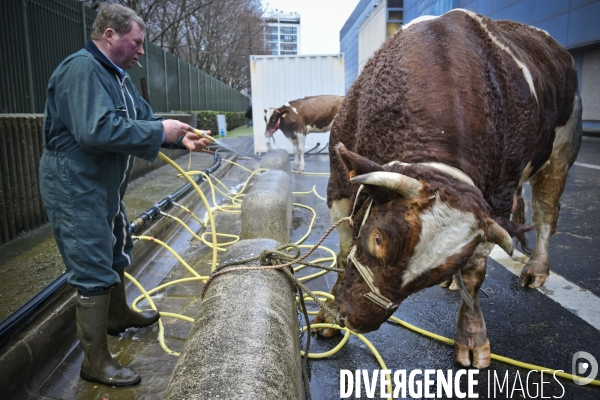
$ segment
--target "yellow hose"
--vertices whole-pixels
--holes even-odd
[[[537,371],[548,371],[560,377],[567,379],[574,380],[575,375],[574,375],[560,371],[523,362],[491,353],[491,359],[499,361],[522,368]],[[415,326],[393,316],[389,318],[398,324],[416,332],[431,338],[453,345],[454,341],[451,339],[435,334]],[[589,384],[600,386],[600,380],[592,380]]]
[[[132,277],[126,273],[126,277],[132,281],[143,294],[135,299],[132,306],[135,310],[139,311],[135,304],[145,298],[155,311],[156,307],[149,295],[171,285],[192,280],[200,280],[205,282],[208,278],[198,274],[175,252],[164,243],[157,239],[145,236],[134,237],[134,238],[153,241],[167,248],[195,277],[176,280],[159,286],[148,292]],[[383,360],[374,346],[362,335],[333,324],[310,324],[311,329],[326,328],[331,328],[345,331],[343,339],[331,350],[321,353],[309,353],[307,357],[316,359],[329,357],[341,349],[347,342],[350,335],[354,335],[366,344],[373,353],[382,369],[387,369]],[[217,246],[217,235],[236,237],[236,235],[216,234],[213,216],[208,202],[199,188],[186,172],[161,153],[158,154],[162,158],[178,170],[192,185],[200,195],[207,209],[211,225],[213,245],[202,238],[207,232],[200,237],[187,228],[193,235],[213,249],[213,271],[216,265],[216,258],[217,250],[223,250]],[[573,380],[575,375],[523,362],[491,353],[491,359],[526,369],[537,371],[547,371],[563,378]],[[422,329],[392,316],[390,320],[410,330],[445,343],[453,345],[453,340]],[[310,234],[317,213],[310,207],[294,202],[295,206],[309,209],[313,214],[308,231],[296,244],[302,243]],[[177,355],[180,354],[169,349],[164,342],[164,327],[159,319],[159,340],[162,348],[170,354]],[[192,318],[172,313],[160,312],[161,316],[181,319],[190,322],[194,322]],[[320,247],[332,253],[333,257],[319,259],[313,262],[333,261],[334,266],[336,262],[335,253],[328,248]],[[319,296],[321,300],[335,298],[329,293],[314,291],[314,295]],[[315,185],[311,191],[292,193],[296,195],[314,193],[320,200],[327,200],[318,194]],[[300,280],[308,280],[324,274],[329,271],[320,271],[318,273],[300,278]],[[217,206],[214,191],[214,186],[207,175],[212,191],[215,207],[222,208]],[[388,382],[388,393],[392,393],[389,375],[386,375]],[[593,380],[588,384],[600,386],[600,380]],[[226,197],[233,201],[235,199],[217,189]],[[308,175],[327,175],[329,174],[304,173]],[[296,272],[306,266],[301,266],[294,269]],[[303,295],[307,300],[311,300],[311,296]],[[236,241],[220,244],[229,245]],[[244,186],[245,188],[251,177],[249,177]],[[308,314],[317,314],[316,310]],[[300,247],[311,247],[306,244]],[[171,217],[179,222],[179,218]],[[253,171],[251,176],[259,171]],[[249,171],[246,167],[239,166]],[[304,332],[308,327],[303,327]],[[212,140],[209,136],[204,136]],[[239,194],[235,196],[243,196]]]
[[[159,152],[159,157],[168,163],[184,176],[196,191],[202,200],[206,208],[208,214],[212,236],[212,242],[215,244],[213,248],[213,252],[212,265],[211,270],[215,270],[217,263],[217,241],[215,224],[213,215],[208,201],[201,190],[191,177],[178,165],[163,153]]]
[[[368,339],[367,339],[361,334],[356,333],[346,328],[343,328],[339,325],[324,323],[319,323],[315,324],[311,324],[310,329],[327,328],[331,328],[339,330],[345,330],[346,332],[341,342],[330,351],[322,353],[309,353],[308,358],[325,358],[335,353],[345,345],[348,340],[349,334],[351,334],[362,340],[372,352],[377,360],[382,370],[387,370],[385,363],[377,350]],[[390,375],[386,373],[387,383],[387,390],[390,395],[392,394],[391,379]],[[303,326],[302,331],[306,331],[307,327]],[[303,350],[300,355],[304,355]]]
[[[165,248],[179,260],[184,266],[190,272],[197,277],[201,276],[187,264],[172,248],[165,243],[153,237],[147,236],[132,236],[133,239],[144,240],[155,242],[159,244]]]

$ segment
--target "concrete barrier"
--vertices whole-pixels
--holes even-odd
[[[240,399],[305,399],[298,336],[299,335],[294,286],[282,271],[271,270],[230,271],[214,278],[207,290],[204,299],[163,397],[164,400],[233,398]],[[268,168],[287,167],[288,173],[280,170],[272,170],[260,176],[242,202],[242,240],[229,248],[223,256],[221,264],[234,260],[246,259],[289,242],[291,225],[291,192],[289,163],[287,153],[283,150],[285,163],[281,162],[281,151],[266,155]]]
[[[290,177],[285,172],[273,170],[260,175],[244,199],[241,208],[241,239],[260,238],[268,238],[288,243],[290,238],[292,211]]]
[[[289,176],[291,177],[291,170],[288,152],[283,149],[277,149],[268,152],[261,160],[260,164],[260,168],[263,168],[271,170],[277,170],[285,172]]]
[[[304,399],[301,377],[297,314],[295,306],[293,285],[281,271],[271,270],[230,272],[217,277],[211,282],[182,352],[163,396],[163,400],[232,398],[241,399]],[[237,259],[259,254],[263,250],[276,248],[281,243],[270,239],[251,239],[238,242],[227,250],[223,259]]]

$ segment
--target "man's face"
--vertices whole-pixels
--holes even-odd
[[[132,28],[128,34],[120,35],[113,31],[107,33],[110,40],[109,53],[108,55],[112,62],[124,70],[129,69],[135,65],[140,55],[145,54],[143,47],[144,33],[140,27],[136,22],[132,21]]]

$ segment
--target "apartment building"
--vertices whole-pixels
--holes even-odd
[[[264,33],[266,43],[271,55],[295,55],[300,54],[300,38],[301,20],[300,15],[296,12],[287,13],[276,9],[266,14],[263,18],[266,24]]]

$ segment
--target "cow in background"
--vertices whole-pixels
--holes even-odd
[[[538,237],[532,254],[521,273],[519,286],[541,287],[549,274],[549,243],[558,221],[560,201],[569,170],[577,156],[581,142],[581,100],[578,93],[577,75],[571,55],[545,31],[510,21],[495,21],[467,10],[455,9],[439,17],[422,18],[418,23],[409,23],[389,38],[372,57],[350,89],[332,127],[330,138],[330,177],[327,189],[327,202],[333,221],[351,215],[352,223],[338,226],[340,242],[339,262],[344,269],[332,291],[347,328],[363,333],[378,329],[409,295],[457,276],[462,300],[458,313],[454,349],[455,362],[463,367],[489,367],[491,350],[478,295],[486,274],[487,257],[496,243],[510,255],[513,250],[512,238],[530,228],[511,218],[516,195],[527,180],[531,184],[533,218]],[[332,321],[323,309],[313,322]],[[331,336],[333,329],[319,332]]]
[[[306,135],[311,132],[326,132],[330,131],[334,119],[344,98],[343,96],[325,95],[313,96],[291,101],[278,108],[270,108],[265,110],[265,120],[266,124],[265,136],[270,139],[279,128],[292,143],[295,157],[293,170],[297,170],[302,173],[305,168],[304,156]]]

